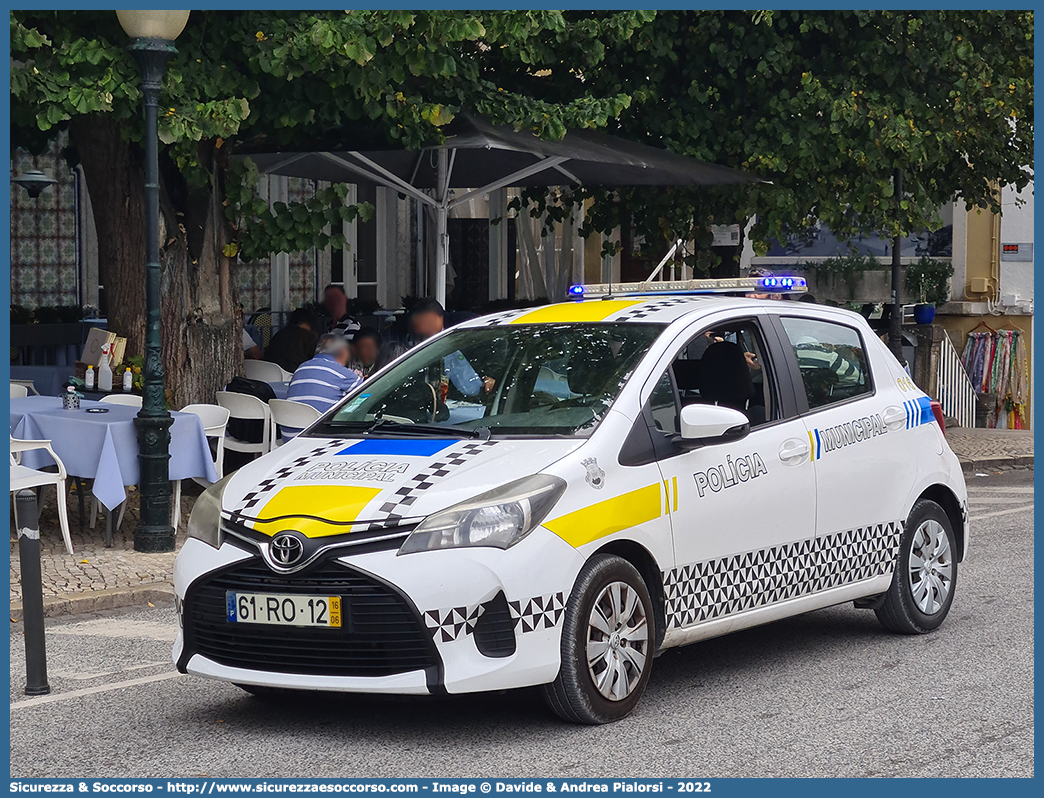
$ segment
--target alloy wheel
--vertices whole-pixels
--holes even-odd
[[[586,648],[588,667],[594,683],[601,695],[612,701],[623,701],[633,692],[640,680],[649,655],[649,624],[643,603],[636,591],[626,582],[614,581],[604,587],[593,604],[589,616]]]
[[[920,611],[926,615],[932,615],[938,612],[945,603],[952,587],[953,575],[953,565],[950,542],[943,526],[935,520],[929,519],[921,523],[913,534],[909,559],[908,576],[912,595]]]

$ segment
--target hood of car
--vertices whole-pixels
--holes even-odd
[[[291,527],[307,537],[322,537],[419,522],[424,517],[519,478],[537,473],[583,444],[579,439],[498,439],[483,441],[454,439],[370,437],[353,439],[298,438],[239,470],[227,484],[222,500],[223,516],[269,536]]]

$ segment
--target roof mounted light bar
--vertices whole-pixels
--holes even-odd
[[[587,299],[623,296],[636,296],[674,294],[733,294],[756,293],[788,294],[803,293],[807,291],[807,281],[804,277],[782,276],[767,276],[765,277],[701,279],[679,281],[664,281],[605,284],[571,285],[568,290],[568,297],[572,299]]]

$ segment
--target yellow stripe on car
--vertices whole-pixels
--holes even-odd
[[[267,503],[258,515],[260,520],[254,522],[253,529],[269,536],[288,529],[293,529],[310,538],[315,538],[343,534],[350,531],[350,523],[355,521],[364,508],[381,492],[383,488],[334,485],[305,485],[284,487]],[[302,518],[301,514],[307,514],[311,518]]]
[[[544,523],[545,527],[574,547],[578,547],[595,540],[658,518],[662,515],[664,503],[661,484],[656,483],[580,509]]]
[[[580,302],[559,304],[548,306],[526,313],[509,322],[513,324],[595,322],[604,321],[608,316],[638,304],[642,300],[605,300],[594,302]]]

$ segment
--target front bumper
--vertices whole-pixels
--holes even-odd
[[[386,645],[408,626],[403,610],[387,636],[377,633],[365,601],[348,600],[349,614],[356,604],[355,632],[369,628],[373,634],[365,641],[347,641],[342,654],[305,633],[292,640],[273,638],[282,653],[269,662],[264,646],[266,631],[254,631],[251,642],[227,637],[228,627],[214,617],[215,587],[208,605],[200,591],[224,572],[220,587],[236,587],[237,572],[247,574],[251,581],[240,589],[266,590],[258,581],[265,568],[253,554],[227,542],[219,551],[195,539],[187,541],[175,564],[175,589],[182,626],[172,653],[180,669],[191,674],[238,683],[305,689],[401,694],[462,693],[514,688],[546,683],[556,678],[560,663],[561,628],[565,604],[584,557],[553,533],[540,527],[512,549],[468,548],[397,556],[392,550],[326,560],[321,572],[353,574],[402,597],[411,614],[410,643],[415,654],[420,636],[432,654],[423,667],[364,676],[351,666],[359,645]],[[287,592],[290,578],[304,585],[313,571],[309,569],[291,578],[272,574],[270,592]],[[213,633],[205,645],[198,628],[201,608],[207,610],[207,629]]]

